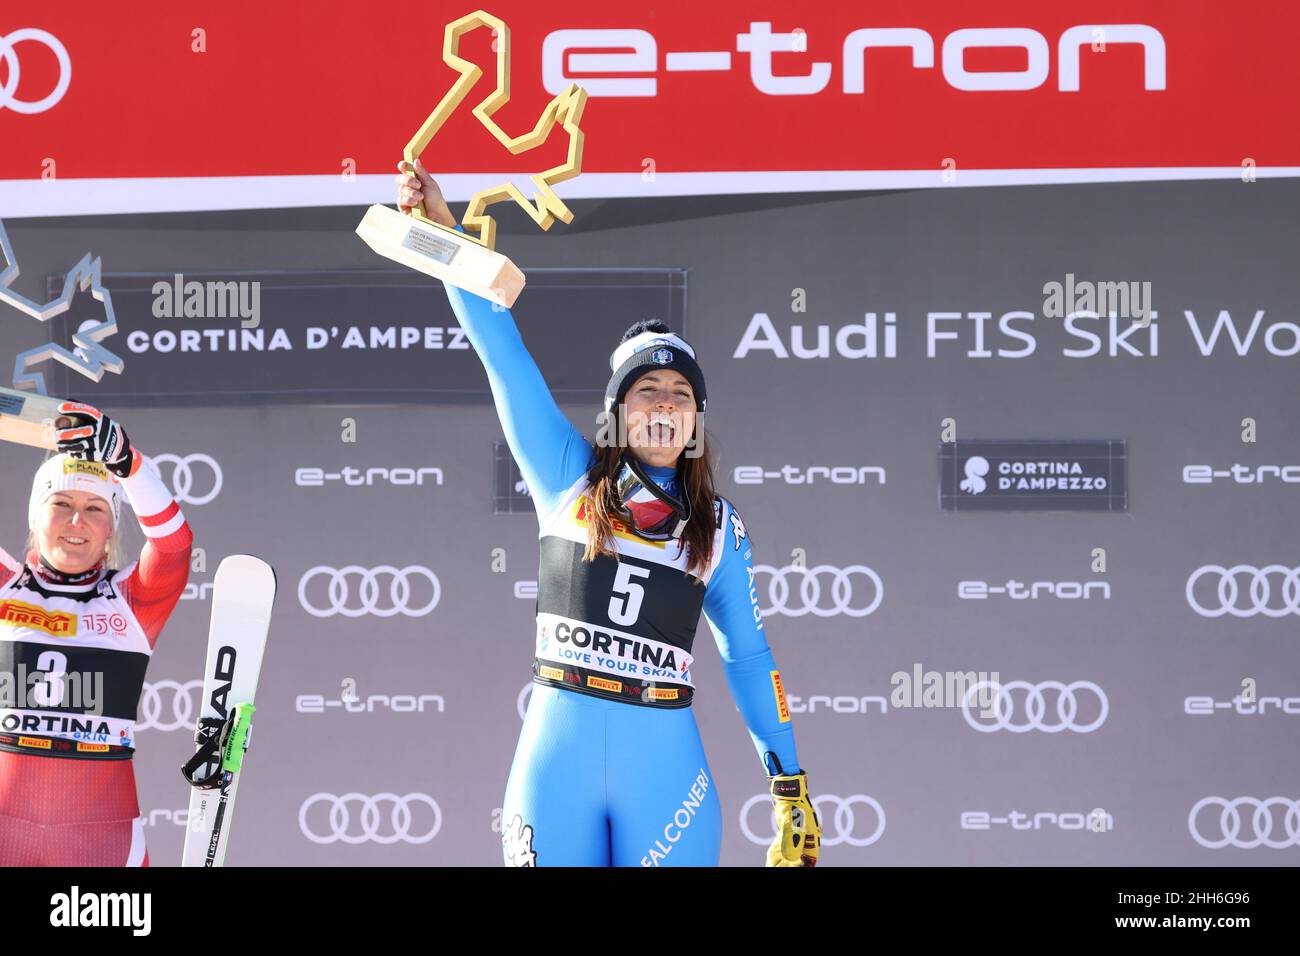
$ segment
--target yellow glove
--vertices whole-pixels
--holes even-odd
[[[801,771],[793,775],[779,775],[771,777],[770,791],[774,801],[777,829],[776,836],[767,853],[766,867],[813,867],[817,863],[821,841],[821,832],[818,817],[808,794],[806,773]]]

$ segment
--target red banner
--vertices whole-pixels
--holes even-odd
[[[1293,100],[1300,87],[1300,60],[1291,50],[1300,27],[1300,5],[1254,3],[1247,14],[1211,0],[1112,0],[817,4],[716,0],[705,8],[692,4],[525,3],[511,0],[486,7],[510,25],[512,99],[494,117],[512,135],[532,128],[547,101],[574,81],[586,89],[584,176],[560,187],[560,195],[627,195],[1019,182],[1296,174],[1300,155]],[[423,5],[402,17],[379,5],[228,3],[198,7],[164,0],[137,0],[126,7],[10,1],[0,14],[0,215],[389,201],[390,172],[405,143],[458,76],[442,59],[444,26],[474,6]],[[460,52],[485,74],[425,154],[426,166],[441,173],[530,173],[562,161],[567,139],[558,127],[543,148],[512,158],[468,111],[495,87],[491,31],[480,29],[464,37]]]

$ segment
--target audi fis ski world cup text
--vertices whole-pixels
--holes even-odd
[[[1040,339],[1061,343],[1057,354],[1069,359],[1156,359],[1161,355],[1160,312],[1153,310],[1146,325],[1114,315],[1072,311],[1063,319],[1047,318],[1027,309],[1000,313],[973,311],[933,311],[925,314],[924,358],[1027,359],[1039,352]],[[897,325],[909,328],[915,323],[900,322],[895,312],[865,312],[863,322],[837,325],[793,323],[781,328],[767,312],[751,315],[731,356],[739,360],[765,355],[775,359],[894,359],[912,354],[905,339],[900,342]],[[1266,320],[1266,310],[1258,308],[1248,320],[1223,308],[1212,320],[1190,308],[1182,312],[1189,339],[1203,359],[1226,353],[1242,358],[1262,353],[1284,359],[1300,354],[1300,323],[1286,319]]]

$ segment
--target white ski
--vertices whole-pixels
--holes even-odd
[[[212,613],[201,710],[196,736],[199,752],[208,754],[201,762],[188,764],[183,773],[195,788],[191,795],[182,866],[222,866],[226,852],[243,751],[247,745],[248,723],[261,666],[276,588],[275,572],[265,561],[249,555],[231,555],[222,560],[215,574],[211,600]],[[207,778],[208,788],[199,789],[195,781]]]

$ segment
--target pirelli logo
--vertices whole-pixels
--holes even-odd
[[[658,541],[651,541],[636,535],[623,521],[616,518],[611,521],[615,536],[644,545],[652,546],[662,549],[666,546],[666,542]],[[584,527],[588,526],[587,513],[588,515],[586,495],[579,497],[572,511],[573,520],[579,525]]]
[[[539,675],[550,680],[564,681],[564,673],[563,669],[543,665],[539,667]]]
[[[24,747],[49,750],[52,746],[52,740],[44,738],[26,737],[20,736],[18,740],[18,745]]]
[[[676,688],[649,688],[649,698],[657,700],[677,700],[680,696],[680,691]]]
[[[772,670],[770,674],[776,702],[780,722],[790,722],[791,718],[788,704],[781,677],[778,670]]]
[[[78,743],[76,748],[78,752],[90,752],[99,753],[108,752],[110,748],[108,744],[84,743]]]
[[[622,681],[610,680],[590,675],[587,678],[587,686],[594,689],[608,691],[616,693],[620,692],[622,688]]]
[[[75,635],[77,630],[77,614],[65,612],[53,612],[37,606],[17,601],[0,601],[0,625],[7,625],[15,627],[25,627],[44,632],[56,637],[69,637]]]

